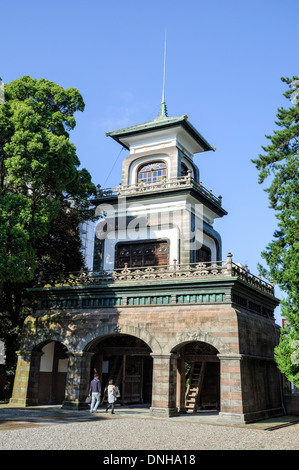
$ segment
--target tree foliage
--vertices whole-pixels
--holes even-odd
[[[264,154],[257,159],[253,161],[259,171],[259,183],[263,183],[267,178],[271,178],[271,184],[266,190],[269,196],[270,207],[275,210],[278,221],[277,228],[273,235],[273,239],[262,253],[262,257],[266,260],[268,268],[262,273],[268,275],[285,292],[286,296],[282,301],[282,314],[286,319],[289,325],[281,330],[280,344],[275,351],[276,360],[279,367],[289,380],[299,386],[299,258],[299,112],[299,82],[298,77],[280,79],[289,86],[284,96],[291,101],[289,109],[279,108],[277,114],[278,120],[274,122],[278,127],[272,134],[265,137],[270,140],[270,145],[262,147]],[[295,357],[298,352],[298,361]]]
[[[51,222],[59,213],[62,206],[67,204],[78,209],[81,218],[86,218],[89,205],[88,199],[95,190],[89,174],[85,169],[79,170],[80,162],[76,154],[76,148],[69,140],[69,133],[75,126],[74,112],[84,110],[84,101],[76,88],[65,89],[52,82],[42,79],[38,81],[29,77],[23,77],[5,86],[5,101],[0,107],[0,280],[23,281],[33,278],[37,265],[33,241],[48,234]]]
[[[78,227],[79,222],[93,219],[94,214],[90,207],[90,198],[97,193],[87,170],[79,168],[80,164],[74,144],[70,141],[69,134],[76,124],[74,116],[75,112],[84,110],[84,101],[76,88],[65,89],[54,83],[44,79],[38,80],[26,76],[5,85],[5,100],[0,106],[0,338],[5,340],[7,368],[12,370],[23,321],[32,307],[31,300],[26,289],[31,286],[37,272],[41,270],[48,271],[80,270],[83,265]]]

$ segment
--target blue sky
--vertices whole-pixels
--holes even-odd
[[[195,155],[195,163],[199,166],[203,185],[223,198],[223,205],[229,214],[216,222],[215,227],[222,235],[224,258],[229,251],[233,253],[233,261],[249,265],[251,272],[256,273],[261,252],[271,240],[276,224],[274,213],[269,207],[265,186],[258,185],[258,172],[250,160],[262,153],[261,146],[267,143],[265,135],[273,132],[278,106],[288,107],[288,101],[281,95],[286,89],[280,78],[298,75],[297,51],[299,40],[297,21],[299,10],[299,1],[263,0],[189,1],[165,0],[146,2],[117,0],[112,2],[88,0],[83,3],[76,0],[26,1],[3,2],[0,11],[1,37],[0,74],[5,84],[24,75],[51,80],[66,88],[75,86],[82,95],[86,106],[84,112],[76,114],[77,126],[71,135],[82,165],[91,173],[94,183],[109,187],[119,185],[122,160],[127,154],[117,143],[105,136],[105,132],[154,119],[158,112],[162,94],[164,35],[167,28],[166,85],[166,100],[169,116],[188,115],[189,120],[217,151]],[[276,289],[277,297],[282,294]]]

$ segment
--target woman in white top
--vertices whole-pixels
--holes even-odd
[[[106,409],[106,414],[111,406],[111,414],[114,414],[114,404],[116,400],[116,388],[113,383],[113,380],[109,380],[108,391],[108,403]]]

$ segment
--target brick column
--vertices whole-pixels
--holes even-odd
[[[176,387],[177,365],[177,354],[172,354],[160,355],[152,354],[153,360],[153,377],[152,400],[152,405],[150,409],[151,416],[163,416],[167,417],[179,415],[176,405]]]
[[[218,355],[220,362],[220,407],[219,420],[222,421],[233,422],[237,423],[238,422],[243,423],[244,421],[243,401],[242,396],[241,369],[242,354],[236,354],[234,355]]]
[[[220,406],[219,421],[237,423],[247,423],[275,416],[279,416],[284,414],[281,398],[279,383],[279,373],[273,358],[238,354],[233,355],[218,355],[221,364],[220,379],[220,389],[221,401]]]
[[[91,358],[94,353],[82,352],[77,353],[68,353],[69,358],[68,361],[68,367],[65,392],[65,397],[62,408],[71,409],[86,409],[85,400],[88,393],[90,378]]]

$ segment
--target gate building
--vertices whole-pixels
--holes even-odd
[[[187,116],[169,117],[163,102],[159,114],[154,120],[106,134],[130,152],[122,164],[121,182],[117,188],[98,188],[98,195],[94,202],[96,214],[100,219],[95,231],[93,271],[44,277],[33,291],[38,306],[36,312],[26,318],[11,403],[25,406],[60,402],[65,409],[84,409],[90,380],[95,370],[99,373],[103,390],[111,377],[120,388],[119,404],[148,403],[152,416],[168,416],[208,409],[218,410],[220,421],[242,423],[282,414],[280,375],[273,356],[279,329],[274,320],[274,309],[278,305],[273,286],[250,273],[247,267],[234,262],[231,253],[222,255],[221,237],[213,227],[215,219],[227,216],[221,199],[203,186],[198,166],[194,163],[194,155],[215,150],[191,124]]]

